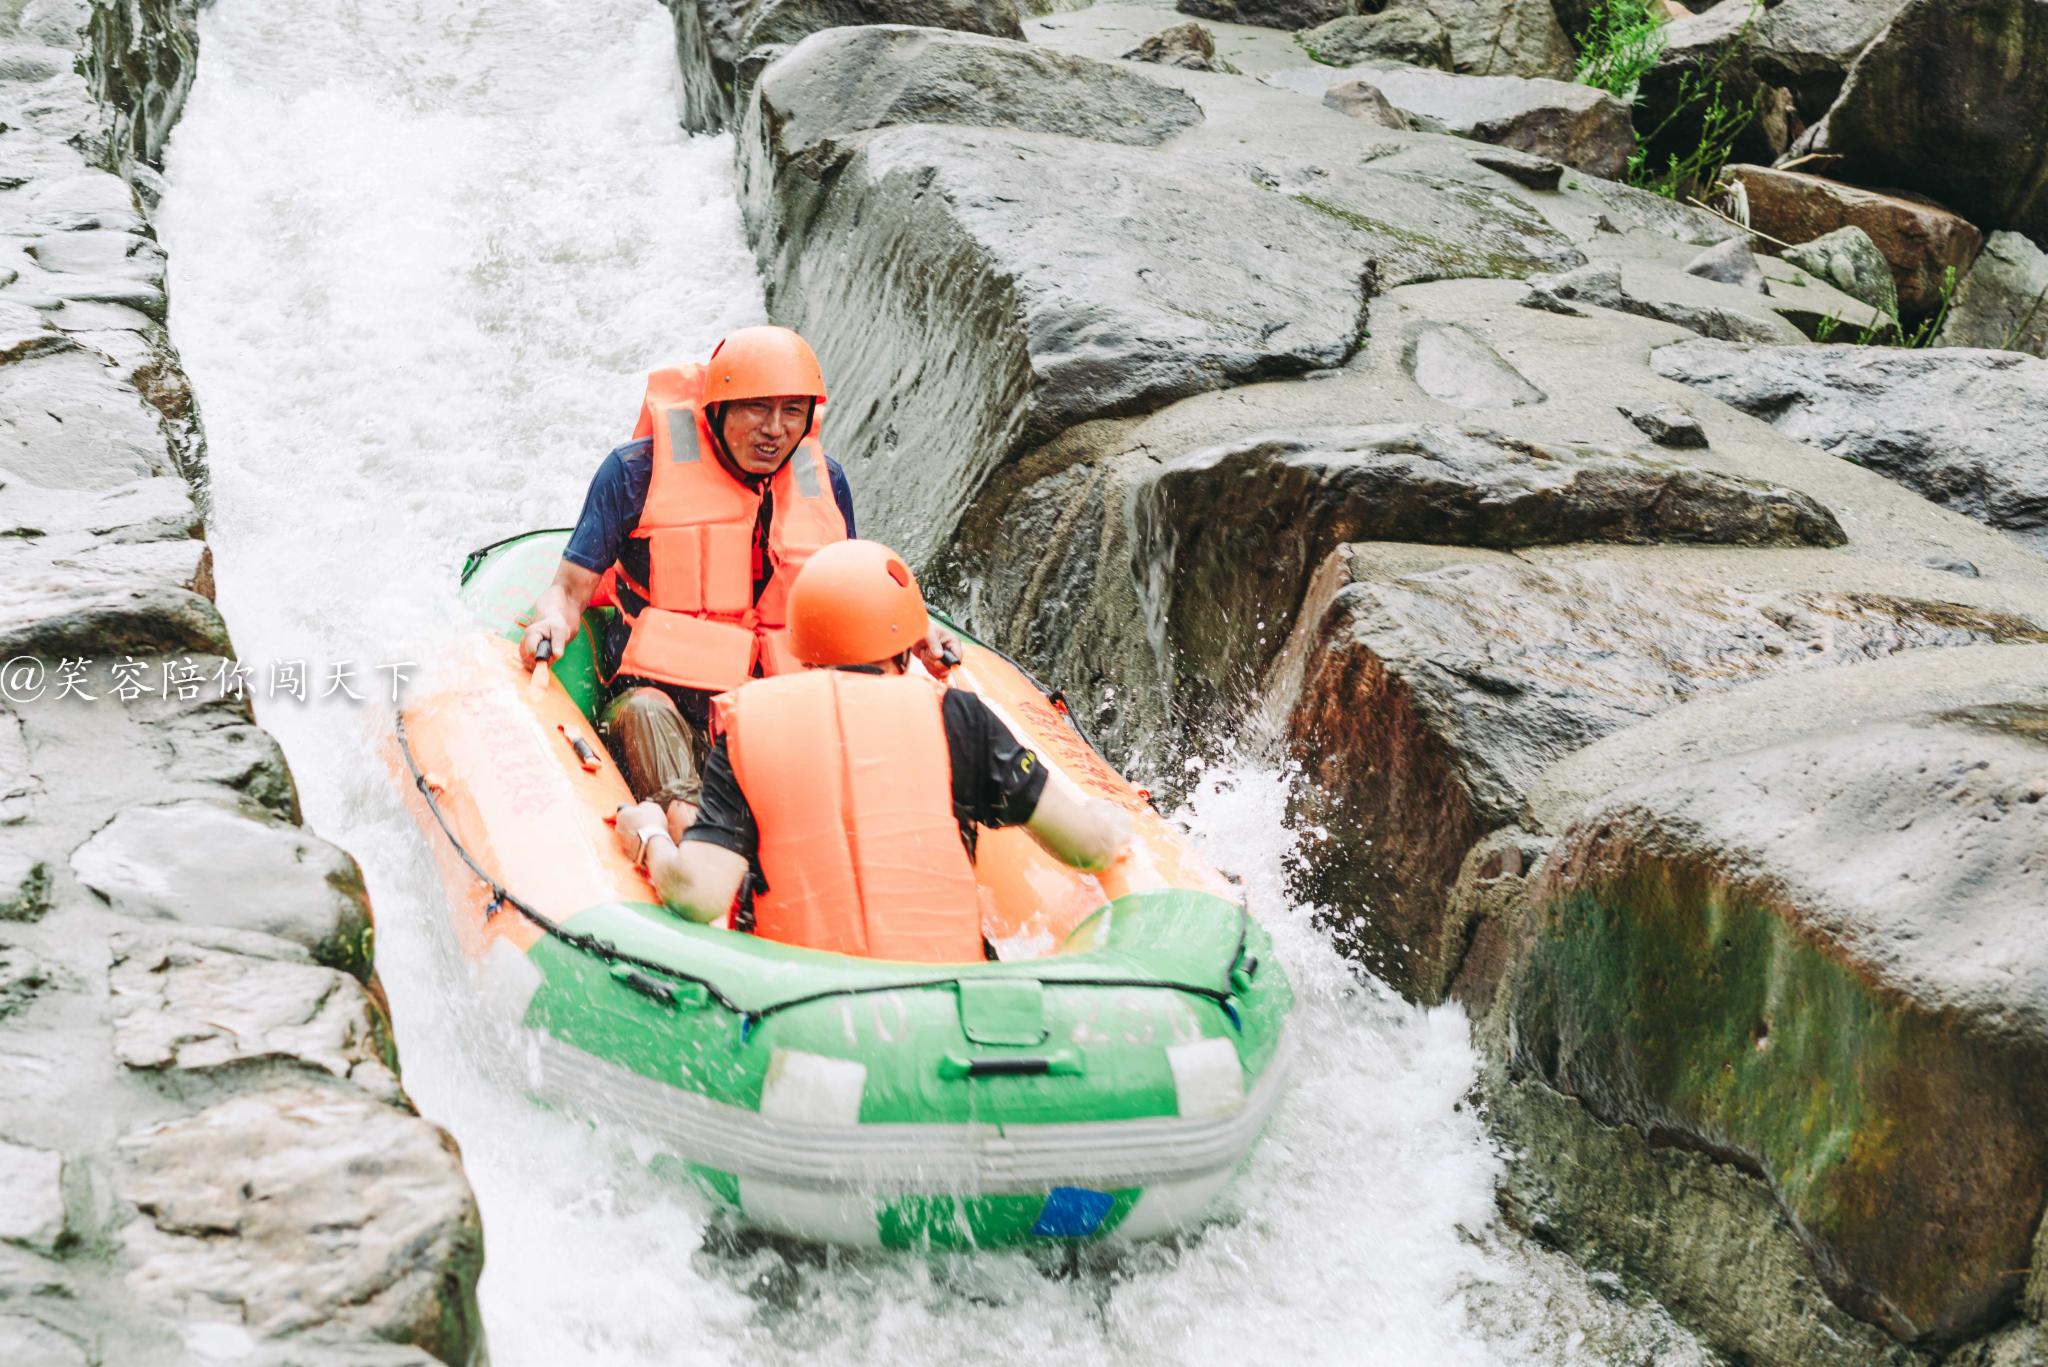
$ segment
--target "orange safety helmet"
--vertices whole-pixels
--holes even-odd
[[[893,658],[927,636],[928,615],[917,580],[902,558],[889,548],[871,540],[844,540],[823,546],[810,556],[789,589],[787,619],[791,650],[802,663],[814,666],[865,665]]]
[[[827,398],[820,365],[811,347],[797,332],[780,326],[764,325],[737,330],[718,343],[705,367],[703,401],[715,405],[731,401],[782,396],[807,396],[820,403]]]

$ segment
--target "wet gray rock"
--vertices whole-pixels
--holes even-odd
[[[1833,1303],[1812,1277],[1809,1248],[1766,1184],[1727,1161],[1649,1139],[1630,1125],[1603,1123],[1575,1100],[1525,1076],[1501,1076],[1488,1089],[1487,1120],[1511,1156],[1497,1196],[1509,1222],[1585,1265],[1617,1273],[1631,1285],[1648,1285],[1698,1339],[1732,1361],[1797,1364],[1801,1367],[1921,1367],[1925,1360]]]
[[[1372,59],[1451,71],[1454,64],[1450,33],[1436,15],[1420,5],[1393,5],[1377,13],[1343,15],[1297,35],[1302,47],[1316,61],[1339,66],[1349,66]]]
[[[103,358],[68,343],[0,368],[0,470],[10,485],[17,479],[47,489],[106,490],[139,478],[169,473],[158,416]]]
[[[1900,350],[1836,346],[1793,349],[1753,348],[1702,342],[1662,348],[1651,357],[1657,372],[1690,385],[1804,442],[1887,475],[1945,506],[2016,535],[2024,542],[2048,553],[2048,459],[2037,435],[2048,422],[2048,362],[2012,353],[1956,349]]]
[[[79,881],[125,915],[195,926],[258,931],[301,946],[318,962],[366,978],[372,965],[371,921],[359,873],[351,856],[299,828],[246,815],[220,804],[190,801],[124,810],[73,854],[70,867]]]
[[[0,1314],[0,1360],[43,1367],[93,1367],[94,1360],[80,1341],[26,1315]]]
[[[1506,147],[1475,151],[1469,158],[1475,164],[1497,172],[1528,188],[1547,191],[1556,190],[1563,178],[1564,167],[1552,159],[1522,153]]]
[[[1015,130],[1138,146],[1156,145],[1202,121],[1201,107],[1186,93],[1123,67],[1024,44],[925,29],[892,26],[847,30],[805,47],[775,67],[778,79],[766,97],[776,137],[790,148],[814,146],[824,138],[917,123]]]
[[[48,1253],[54,1251],[65,1232],[65,1211],[62,1184],[63,1161],[61,1155],[33,1146],[13,1143],[0,1138],[0,1240]]]
[[[1360,163],[1352,129],[1279,90],[1232,82],[1233,117],[1315,118],[1306,137],[1282,153],[1249,153],[1237,137],[1198,125],[1151,147],[1107,119],[1088,140],[1023,130],[1078,126],[1065,58],[960,35],[901,30],[835,31],[810,37],[765,72],[741,148],[746,210],[777,315],[812,338],[839,391],[873,397],[836,407],[835,444],[861,484],[870,514],[916,559],[941,546],[991,469],[1085,420],[1141,413],[1197,392],[1339,365],[1356,351],[1368,298],[1381,281],[1469,274],[1522,274],[1583,259],[1529,204],[1492,188],[1427,183]],[[971,106],[996,127],[875,126],[866,104],[845,115],[837,91],[894,88],[945,61],[950,47],[1002,65],[1001,95]],[[1146,78],[1124,67],[1114,89],[1145,89]],[[1165,90],[1157,108],[1176,111],[1187,97]],[[874,269],[846,273],[836,263],[857,256]],[[954,357],[943,376],[930,372],[932,355]],[[1125,113],[1123,128],[1165,130]]]
[[[1687,290],[1693,297],[1679,297],[1678,281],[1667,280],[1656,294],[1639,294],[1626,289],[1621,265],[1598,261],[1562,274],[1533,278],[1525,305],[1568,314],[1581,304],[1658,319],[1713,338],[1756,342],[1791,343],[1800,339],[1797,330],[1759,302],[1747,301],[1731,287],[1729,303],[1713,301],[1713,295]]]
[[[1629,421],[1658,445],[1675,449],[1706,449],[1710,443],[1699,420],[1673,404],[1650,408],[1631,408],[1623,405],[1619,410]]]
[[[1395,106],[1425,127],[1546,157],[1590,174],[1618,180],[1636,143],[1627,105],[1601,90],[1568,82],[1510,76],[1468,76],[1410,68],[1379,68],[1368,78]]]
[[[1354,80],[1331,85],[1324,93],[1323,102],[1325,106],[1347,116],[1384,128],[1406,131],[1412,126],[1407,116],[1393,106],[1377,87],[1364,80]]]
[[[1658,776],[1595,803],[1567,831],[1539,879],[1537,935],[1515,1006],[1519,1058],[1530,1075],[1580,1099],[1596,1116],[1732,1159],[1766,1176],[1815,1254],[1814,1269],[1838,1303],[1908,1344],[1939,1348],[1998,1324],[2015,1302],[2048,1182],[2048,958],[2022,927],[2036,921],[2048,846],[2048,704],[2021,701],[1829,730]]]
[[[1470,409],[1503,408],[1542,402],[1546,396],[1474,332],[1455,323],[1420,328],[1410,342],[1405,362],[1411,376],[1424,392],[1455,407]]]
[[[204,935],[182,937],[142,931],[114,935],[109,980],[113,1003],[115,1056],[129,1069],[207,1072],[272,1064],[317,1070],[348,1080],[375,1096],[399,1099],[395,1052],[383,1012],[360,982],[344,973],[311,963],[304,950],[289,942],[250,935],[227,937],[227,949],[207,946]]]
[[[23,1010],[54,983],[57,973],[32,950],[22,945],[0,943],[0,1021]]]
[[[1339,549],[1321,571],[1274,676],[1294,760],[1301,766],[1290,813],[1299,828],[1320,833],[1305,846],[1296,892],[1326,907],[1346,948],[1401,990],[1431,1001],[1443,994],[1471,927],[1448,914],[1449,895],[1467,851],[1486,833],[1514,823],[1530,788],[1547,767],[1594,741],[1687,702],[1769,676],[1828,668],[1915,650],[2000,641],[2048,641],[2048,632],[2026,620],[1958,605],[1809,587],[1791,570],[1778,587],[1739,589],[1681,572],[1678,560],[1652,576],[1639,561],[1504,555],[1363,543]]]
[[[714,132],[738,125],[759,72],[779,51],[820,30],[844,26],[907,25],[1018,39],[1024,37],[1015,0],[665,0],[674,20],[682,85],[683,123],[694,131]]]
[[[1124,59],[1175,67],[1182,69],[1238,75],[1238,68],[1217,56],[1213,33],[1200,23],[1191,21],[1170,27],[1148,38],[1137,47],[1123,54]]]
[[[1906,0],[1786,0],[1761,15],[1755,31],[1751,60],[1760,78],[1793,91],[1799,113],[1809,123],[1821,118],[1838,97],[1849,68],[1903,6]]]
[[[1863,228],[1850,225],[1783,251],[1784,258],[1884,314],[1898,316],[1899,302],[1889,263]]]
[[[1771,310],[1815,342],[1848,341],[1870,345],[1890,345],[1899,342],[1903,333],[1896,313],[1882,313],[1784,257],[1763,257],[1756,260],[1764,277]]]
[[[1910,0],[1857,61],[1815,138],[1815,148],[1841,158],[1832,173],[1861,183],[1904,187],[1933,197],[1982,227],[2048,236],[2048,181],[2039,172],[2048,151],[2048,121],[2040,116],[2048,101],[2048,5],[2038,0]]]
[[[2014,350],[2048,358],[2048,255],[2022,234],[1997,231],[1989,236],[1981,254],[1963,279],[1936,340],[1936,345]]]
[[[1304,29],[1313,27],[1352,11],[1356,0],[1176,0],[1175,8],[1182,13],[1217,22],[1248,24],[1281,29]]]
[[[1219,698],[1240,706],[1277,648],[1319,564],[1347,542],[1381,540],[1505,548],[1582,542],[1834,545],[1845,539],[1832,514],[1804,495],[1627,451],[1516,439],[1481,427],[1424,424],[1333,428],[1270,434],[1184,455],[1159,470],[1135,492],[1135,559],[1153,568],[1153,610],[1166,625],[1178,686],[1208,695],[1190,700],[1198,712]]]
[[[1739,238],[1733,238],[1703,251],[1687,263],[1684,269],[1689,274],[1761,293],[1766,292],[1766,283],[1763,271],[1747,242]]]
[[[235,1097],[192,1115],[136,1131],[121,1140],[117,1195],[139,1213],[121,1233],[125,1283],[137,1300],[178,1318],[238,1324],[259,1335],[278,1336],[325,1329],[418,1345],[445,1362],[464,1362],[479,1329],[472,1288],[482,1254],[477,1214],[451,1140],[415,1117],[361,1093],[327,1087],[291,1086]]]
[[[1550,6],[1511,0],[1425,0],[1426,8],[1444,24],[1450,35],[1454,70],[1460,73],[1569,79],[1574,67],[1574,51]],[[1409,0],[1389,0],[1389,8]]]

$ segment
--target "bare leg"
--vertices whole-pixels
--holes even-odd
[[[602,720],[603,732],[626,777],[629,787],[637,800],[654,800],[668,810],[673,827],[678,805],[687,806],[691,816],[701,793],[701,764],[708,747],[707,738],[687,722],[667,695],[653,687],[636,687],[622,694],[607,707]]]

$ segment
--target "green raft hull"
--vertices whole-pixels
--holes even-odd
[[[531,718],[532,692],[501,668],[478,671],[406,710],[399,733],[424,825],[442,860],[459,938],[475,963],[480,991],[520,1023],[519,1049],[532,1094],[553,1107],[633,1132],[641,1146],[752,1224],[833,1244],[955,1248],[1165,1235],[1198,1222],[1250,1154],[1281,1096],[1290,1051],[1291,988],[1264,932],[1220,886],[1150,886],[1107,898],[1041,957],[959,965],[889,963],[802,950],[679,919],[639,896],[620,896],[618,870],[592,877],[588,900],[557,893],[548,907],[522,894],[521,868],[561,869],[564,856],[505,826],[552,783],[588,808],[613,800],[588,785],[619,782],[607,756],[595,776],[571,763],[574,720],[588,725],[603,696],[584,630],[556,668],[562,717]],[[513,640],[558,560],[561,532],[520,537],[470,557],[463,590],[486,634]],[[1082,780],[1101,761],[1071,727],[1038,735],[1029,719],[1052,713],[1013,706],[1009,716],[1048,763]],[[538,758],[502,765],[538,786],[505,795],[505,776],[466,776],[462,765],[483,746],[538,746]],[[544,828],[600,868],[610,838],[594,814]],[[968,670],[986,679],[1011,666],[969,640]],[[1179,839],[1147,813],[1157,840]]]

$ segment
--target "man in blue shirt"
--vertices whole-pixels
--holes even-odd
[[[844,471],[806,442],[825,392],[816,359],[802,339],[785,328],[742,328],[720,344],[705,367],[654,372],[636,439],[612,451],[599,466],[554,580],[540,597],[520,648],[525,664],[560,654],[603,584],[621,610],[595,643],[600,671],[613,692],[600,723],[636,798],[659,802],[680,832],[694,814],[708,740],[709,698],[751,673],[774,672],[776,613],[789,581],[816,543],[855,535],[854,510]],[[699,661],[693,631],[741,635],[742,663],[731,678]],[[816,462],[822,462],[837,517],[817,512]],[[932,662],[955,643],[936,635],[917,652]],[[742,601],[711,601],[719,594],[751,581],[751,594]],[[763,637],[749,657],[745,631]]]

